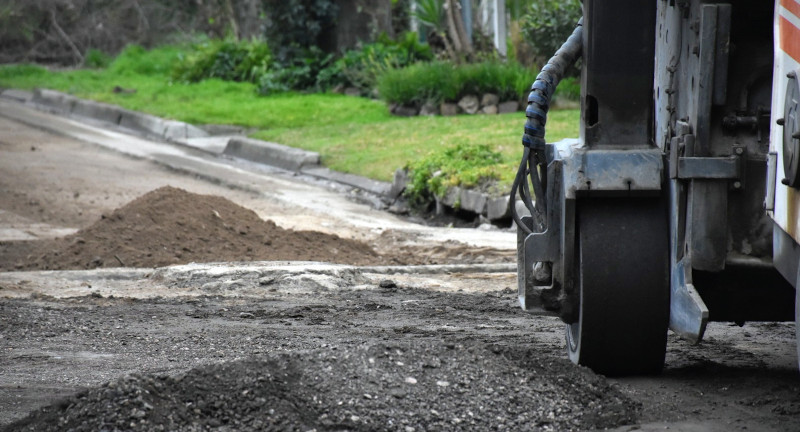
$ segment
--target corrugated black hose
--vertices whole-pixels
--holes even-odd
[[[546,197],[547,186],[545,148],[545,127],[550,101],[557,86],[568,68],[581,56],[582,46],[582,18],[571,35],[542,69],[531,87],[526,112],[527,119],[522,140],[524,151],[511,191],[511,211],[515,222],[527,235],[533,232],[529,227],[523,224],[514,204],[518,192],[521,199],[533,217],[537,232],[542,232],[545,228],[545,218],[547,206]],[[533,188],[533,197],[530,192],[528,177]],[[536,206],[532,203],[535,196]]]

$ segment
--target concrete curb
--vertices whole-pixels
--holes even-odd
[[[299,171],[305,167],[317,167],[320,163],[320,155],[315,152],[311,152],[274,143],[242,137],[233,137],[228,142],[223,154],[259,163],[276,166],[285,169],[293,171]]]
[[[108,124],[142,135],[172,141],[183,140],[201,137],[209,137],[208,133],[193,125],[175,120],[167,120],[154,116],[124,109],[119,106],[81,99],[57,91],[45,89],[34,89],[29,103],[40,110],[84,120],[90,120]],[[2,95],[6,97],[6,90]]]

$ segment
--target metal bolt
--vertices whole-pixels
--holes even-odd
[[[776,120],[777,125],[782,126],[785,124],[785,120],[784,118],[780,118]]]
[[[735,148],[735,153],[738,155],[742,155],[744,153],[744,149],[742,147],[739,147]]]
[[[794,139],[800,139],[800,131],[793,133],[791,137]]]
[[[736,189],[740,189],[742,187],[742,183],[740,181],[736,181],[733,183],[733,187]]]

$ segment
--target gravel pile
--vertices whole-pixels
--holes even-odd
[[[497,430],[582,430],[612,427],[635,422],[638,407],[600,377],[566,362],[539,355],[534,351],[481,344],[414,344],[388,343],[344,351],[334,346],[292,354],[279,354],[201,367],[179,376],[131,376],[77,394],[55,405],[44,408],[9,426],[6,430],[47,431],[85,430],[196,431],[216,430],[321,431],[404,431]]]

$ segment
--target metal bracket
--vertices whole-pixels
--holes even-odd
[[[728,157],[682,157],[678,159],[677,178],[682,179],[739,179],[741,175],[741,158],[738,156],[730,156]]]

